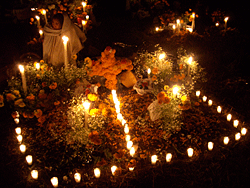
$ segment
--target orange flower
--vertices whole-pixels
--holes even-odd
[[[28,114],[25,112],[22,113],[22,114],[24,118],[28,118]]]
[[[89,133],[89,138],[93,144],[94,143],[96,145],[100,145],[102,142],[99,136],[99,133],[96,131],[91,131],[93,132]]]
[[[117,153],[114,154],[114,157],[117,159],[121,159],[124,155],[124,151],[121,149],[120,148],[117,152]]]
[[[165,92],[161,92],[157,94],[157,99],[159,104],[161,104],[165,101],[166,93]]]
[[[92,116],[98,115],[100,112],[100,110],[98,109],[91,109],[89,114]]]
[[[18,116],[19,118],[18,113],[17,111],[14,112],[12,112],[11,117],[12,115],[13,119],[17,118]]]
[[[43,88],[47,86],[46,82],[42,82],[42,86]]]
[[[195,106],[199,106],[201,104],[199,102],[195,102],[194,104]]]
[[[35,100],[35,96],[32,94],[31,94],[25,98],[28,99],[30,101]]]
[[[57,102],[54,102],[55,107],[56,106],[60,104],[60,101],[55,101]]]
[[[152,76],[152,81],[153,81],[157,80],[157,76],[155,75]]]
[[[135,167],[136,165],[136,161],[137,160],[134,159],[130,160],[130,162],[128,164],[129,169],[131,167]]]
[[[90,101],[96,101],[98,98],[99,97],[95,94],[88,94],[87,97]]]
[[[38,118],[40,118],[41,117],[43,113],[41,109],[36,109],[38,110],[34,110],[34,115]]]
[[[13,100],[15,100],[16,97],[14,97],[16,96],[11,93],[7,93],[9,94],[6,94],[6,98],[8,101]]]
[[[42,124],[46,121],[46,115],[42,115],[42,116],[38,118],[38,122]]]
[[[34,119],[34,114],[35,113],[32,112],[28,113],[28,118],[32,119],[33,117]]]
[[[54,82],[48,87],[51,89],[56,89],[57,88],[57,84],[58,83]]]
[[[21,107],[25,107],[26,106],[24,102],[23,103],[23,99],[19,99],[15,101],[14,104],[15,105]]]
[[[179,67],[180,70],[184,69],[183,68],[183,64],[180,64]]]
[[[46,99],[47,97],[47,95],[44,90],[40,90],[38,96],[39,99]]]
[[[101,167],[99,166],[103,166],[107,164],[107,163],[102,157],[102,160],[97,162],[96,165],[96,166]]]
[[[166,104],[169,104],[171,100],[170,99],[167,95],[164,100],[165,105]]]
[[[157,72],[159,72],[157,67],[156,67],[152,69],[152,74],[154,74],[155,75],[159,73]]]

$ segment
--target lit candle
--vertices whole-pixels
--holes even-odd
[[[208,150],[212,151],[211,150],[213,149],[214,143],[212,142],[208,142]]]
[[[86,20],[82,20],[83,33],[84,31],[85,33],[87,21]]]
[[[84,0],[82,3],[83,8],[83,12],[85,12],[86,6],[87,4]]]
[[[18,142],[21,143],[23,138],[22,135],[18,135],[17,138]]]
[[[129,126],[128,128],[127,123],[124,128],[125,135],[126,134],[130,133],[129,132]]]
[[[176,25],[174,23],[173,28],[173,33],[175,33]]]
[[[179,86],[175,85],[174,87],[173,85],[173,93],[174,97],[178,97],[177,96],[179,92]]]
[[[18,135],[21,134],[21,129],[22,128],[19,127],[15,128],[16,135],[17,133]]]
[[[189,157],[192,157],[193,155],[193,148],[188,148],[187,151]]]
[[[35,66],[37,70],[40,70],[40,63],[36,62]]]
[[[45,24],[47,24],[47,20],[46,11],[44,8],[41,12],[42,16],[43,14],[45,18]]]
[[[239,140],[241,138],[241,134],[240,133],[236,133],[235,136],[235,140]]]
[[[242,128],[241,130],[241,134],[244,136],[245,134],[246,136],[247,130],[246,128]]]
[[[129,167],[129,171],[133,171],[134,169],[134,167]]]
[[[32,161],[33,161],[32,155],[27,155],[26,158],[26,162],[30,165],[32,165]]]
[[[44,37],[43,36],[43,30],[41,29],[39,29],[40,38]]]
[[[159,31],[159,27],[157,27],[155,29],[157,33]]]
[[[26,83],[25,70],[23,65],[19,65],[19,69],[21,73],[22,80],[22,84],[25,95],[27,94],[27,87]]]
[[[229,18],[230,17],[225,17],[224,22],[225,20],[225,29],[227,29],[227,22]]]
[[[156,163],[158,159],[157,155],[152,155],[151,158],[151,162],[153,165],[156,164]]]
[[[19,118],[15,118],[14,121],[16,124],[19,124]]]
[[[192,20],[192,31],[194,31],[195,25],[195,13],[193,11],[192,16],[193,19]]]
[[[234,120],[233,123],[233,125],[236,129],[238,127],[239,121],[238,120]]]
[[[88,120],[89,112],[90,104],[87,100],[83,102],[83,106],[85,110],[85,114],[84,112],[85,118],[85,127],[88,128]]]
[[[218,21],[215,25],[217,28],[219,25]]]
[[[54,187],[58,187],[58,178],[57,177],[53,177],[52,179],[51,177],[51,182],[53,186]]]
[[[76,173],[74,174],[74,178],[76,182],[76,183],[80,183],[81,179],[81,174],[80,173]]]
[[[187,62],[188,66],[188,77],[190,74],[190,67],[192,63],[193,59],[192,56],[190,56]]]
[[[196,96],[199,97],[201,92],[200,91],[196,91]]]
[[[177,25],[177,30],[179,34],[180,31],[180,20],[178,18],[176,21]]]
[[[65,68],[68,68],[68,63],[67,50],[67,43],[69,39],[67,36],[63,36],[62,38],[64,46],[64,55],[65,63],[64,61],[65,65]]]
[[[130,137],[131,139],[130,135],[126,135],[125,138],[126,142],[130,141]]]
[[[221,106],[218,106],[217,108],[217,112],[220,113],[221,113],[222,109]]]
[[[22,145],[19,146],[20,151],[23,153],[25,153],[26,149],[26,146],[22,144]]]
[[[127,148],[129,151],[132,147],[133,146],[133,142],[132,141],[128,141],[127,144]]]
[[[208,100],[208,106],[212,106],[212,100]]]
[[[133,157],[135,153],[135,148],[133,147],[131,147],[130,151],[130,155]]]
[[[38,179],[38,171],[36,170],[32,170],[31,173],[32,178],[34,179]]]
[[[127,123],[126,120],[125,121],[123,118],[122,123],[123,126]]]
[[[115,175],[115,171],[117,170],[117,165],[116,167],[115,165],[111,167],[112,176],[113,175]]]
[[[206,102],[207,98],[206,96],[203,96],[202,100],[203,98],[203,102]]]
[[[37,20],[37,28],[41,27],[40,26],[40,17],[39,16],[35,16],[35,17]]]
[[[101,173],[100,169],[99,168],[95,168],[94,170],[94,174],[96,178],[99,178]]]
[[[86,15],[86,20],[89,20],[89,15]]]
[[[148,75],[149,80],[150,78],[151,69],[149,67],[147,71]]]
[[[228,144],[230,139],[228,138],[230,137],[224,137],[224,140],[223,141],[226,146]]]
[[[165,60],[163,59],[167,56],[166,55],[165,53],[161,53],[159,56],[159,60]]]
[[[170,162],[172,158],[172,154],[171,153],[167,153],[166,156],[166,161],[169,162]]]
[[[232,117],[231,113],[230,115],[229,113],[227,116],[227,121],[231,121]]]

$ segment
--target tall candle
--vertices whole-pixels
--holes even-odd
[[[32,155],[27,155],[26,158],[27,163],[30,165],[32,165],[33,158]]]
[[[86,20],[82,20],[83,33],[84,32],[86,31],[86,27],[87,21]]]
[[[190,56],[187,62],[188,62],[188,77],[190,74],[190,68],[192,67],[190,67],[192,63],[193,59],[192,56]]]
[[[152,155],[151,158],[151,162],[152,164],[156,164],[156,163],[158,159],[157,155]]]
[[[23,65],[19,65],[19,67],[21,74],[22,80],[22,84],[25,95],[27,94],[27,87],[26,83],[25,70]]]
[[[177,31],[179,34],[180,30],[180,20],[178,19],[176,20],[177,26]]]
[[[83,8],[83,12],[87,11],[86,10],[85,11],[87,3],[84,1],[82,3]]]
[[[74,178],[76,182],[76,183],[80,183],[81,179],[81,174],[80,173],[76,173],[74,174]]]
[[[53,177],[52,179],[51,177],[51,182],[53,186],[54,187],[58,187],[58,178],[57,177]]]
[[[187,151],[189,157],[192,157],[193,155],[193,148],[188,148]]]
[[[230,17],[225,17],[224,22],[225,20],[225,29],[227,29],[227,22],[229,18]]]
[[[67,43],[69,39],[68,37],[64,35],[62,38],[63,39],[64,49],[64,53],[65,63],[64,61],[65,65],[65,68],[68,68],[68,63],[67,50]]]
[[[40,17],[39,16],[35,16],[35,17],[37,20],[37,28],[41,27],[40,26]]]
[[[193,11],[192,16],[193,19],[192,20],[192,31],[194,31],[195,27],[195,13]]]
[[[44,37],[43,36],[43,30],[39,29],[40,38]]]
[[[45,20],[45,24],[47,24],[47,20],[46,11],[44,8],[41,12],[43,16],[44,15]]]
[[[83,106],[85,110],[85,114],[84,112],[85,116],[85,127],[88,128],[88,117],[89,113],[90,103],[88,101],[84,101],[86,102],[83,102]]]
[[[170,162],[172,158],[172,154],[171,153],[167,153],[166,156],[166,161],[169,162]]]

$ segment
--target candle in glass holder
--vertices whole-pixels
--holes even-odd
[[[208,150],[212,151],[211,150],[213,149],[214,143],[212,142],[208,142]]]
[[[32,170],[31,173],[32,178],[34,179],[38,179],[38,171],[36,170]]]
[[[130,135],[126,135],[125,138],[126,142],[130,141],[131,136]]]
[[[156,27],[155,30],[157,33],[159,31],[159,27]]]
[[[192,157],[193,155],[193,148],[188,148],[187,151],[189,157]]]
[[[94,170],[94,174],[96,178],[99,178],[101,173],[100,169],[99,168],[95,168]]]
[[[22,145],[19,146],[20,151],[23,153],[25,153],[26,149],[26,146],[22,144]]]
[[[149,67],[147,71],[148,75],[149,80],[150,78],[151,69]]]
[[[206,96],[203,96],[202,100],[203,98],[203,102],[206,102],[207,98]]]
[[[241,131],[241,135],[244,135],[242,136],[246,135],[247,131],[247,129],[246,128],[242,128]]]
[[[223,141],[226,146],[229,142],[229,137],[224,137]]]
[[[32,165],[33,159],[32,155],[27,155],[26,158],[26,162],[30,165]]]
[[[84,31],[85,33],[86,28],[87,20],[82,20],[83,33]]]
[[[131,150],[130,149],[132,148],[133,144],[133,142],[132,141],[128,141],[127,144],[127,149]]]
[[[81,179],[81,174],[80,173],[76,173],[74,174],[74,178],[76,182],[76,183],[80,183]]]
[[[170,162],[172,158],[172,154],[171,153],[167,153],[166,156],[166,161],[169,162]]]
[[[16,124],[19,124],[19,120],[20,122],[19,118],[15,118],[14,121]]]
[[[212,100],[208,100],[208,106],[212,106]]]
[[[196,96],[199,97],[200,95],[200,91],[196,91]]]
[[[130,155],[133,157],[135,153],[135,148],[133,147],[131,147],[130,151]]]
[[[177,31],[179,34],[180,30],[180,19],[177,19],[176,21],[177,27]]]
[[[88,128],[88,120],[89,112],[90,104],[87,100],[83,102],[83,106],[85,110],[85,114],[84,112],[85,118],[85,127]]]
[[[115,165],[111,167],[112,176],[113,175],[115,175],[115,171],[117,170],[117,165],[116,167]]]
[[[227,29],[227,22],[229,18],[230,17],[225,17],[224,22],[225,20],[225,29]]]
[[[51,182],[53,186],[54,187],[58,187],[58,178],[57,177],[53,177],[52,179],[51,177]]]
[[[40,70],[40,64],[41,63],[37,62],[35,64],[36,69],[39,70]]]
[[[221,106],[218,106],[217,108],[217,112],[220,113],[222,112],[222,110]]]
[[[129,127],[126,125],[125,124],[124,130],[125,134],[128,134],[129,132]]]
[[[192,16],[193,19],[192,20],[192,31],[194,31],[195,25],[195,13],[193,11]]]
[[[17,138],[18,142],[21,143],[23,138],[22,135],[18,135]]]
[[[235,136],[235,140],[237,140],[237,141],[241,138],[241,134],[240,133],[236,133]]]

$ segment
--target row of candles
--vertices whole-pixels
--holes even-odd
[[[126,135],[127,148],[129,151],[132,158],[135,154],[136,149],[133,145],[133,142],[130,140],[129,129],[128,125],[120,112],[120,103],[117,97],[116,91],[112,89],[113,102],[114,100],[117,115],[117,119],[121,122],[124,127],[124,131]],[[21,134],[21,127],[16,127],[15,131],[17,135],[17,139],[20,144],[19,148],[22,153],[25,153],[26,149],[26,147],[22,142],[23,138]],[[235,135],[235,139],[236,141],[240,140],[241,136],[245,136],[247,132],[247,130],[245,127],[241,127],[241,132],[237,132]],[[207,96],[203,96],[202,98],[203,102],[208,102],[208,106],[212,106],[213,105],[213,101],[211,99],[207,100]],[[74,178],[77,183],[81,182],[81,174],[77,172],[74,174]],[[193,157],[194,151],[193,147],[192,149],[190,146],[187,150],[187,154],[189,158]],[[54,187],[58,187],[58,179],[57,177],[53,177],[52,179],[51,177],[51,182]],[[94,168],[94,174],[96,178],[100,178],[101,172],[99,168]],[[38,170],[31,170],[31,175],[33,179],[38,179]],[[32,165],[33,159],[32,155],[26,155],[26,160],[29,165]],[[156,164],[158,160],[158,156],[156,155],[152,155],[151,158],[151,164]],[[209,141],[207,145],[209,151],[213,151],[214,143],[211,141]],[[172,158],[172,153],[167,153],[166,156],[166,162],[171,162]],[[228,136],[224,136],[223,141],[224,145],[228,145],[230,140]],[[118,168],[117,166],[113,165],[111,169],[112,174],[115,175],[115,173]],[[239,124],[239,120],[235,120],[233,121],[233,125],[236,129],[237,128]],[[227,114],[227,121],[231,121],[232,120],[232,116],[231,114]],[[218,113],[222,113],[222,107],[218,105],[217,110]],[[14,120],[16,124],[19,124],[19,114]],[[198,98],[202,95],[200,91],[196,91],[196,95]],[[130,167],[129,170],[132,171],[134,170],[134,167]],[[86,106],[85,109],[87,108]]]

